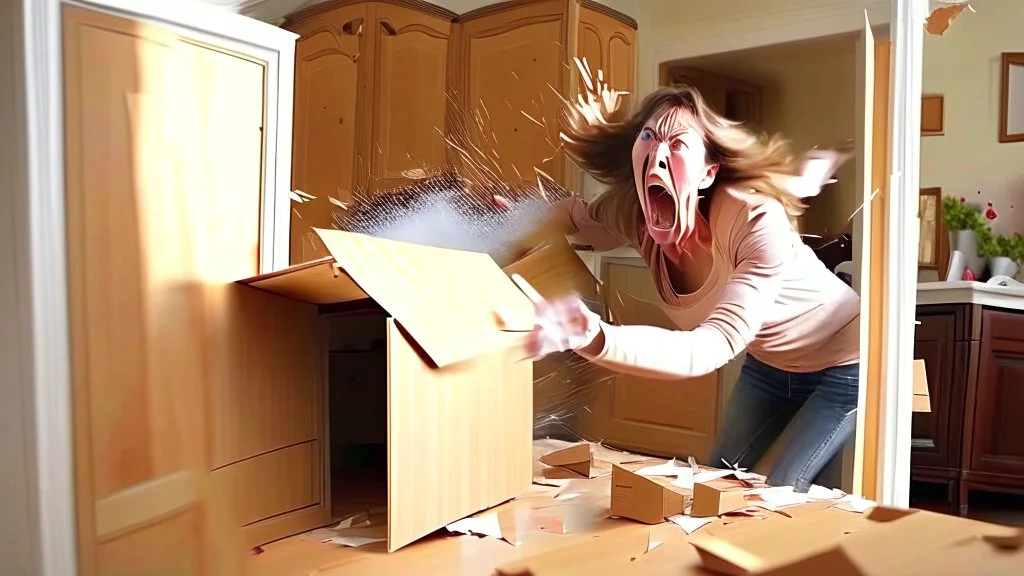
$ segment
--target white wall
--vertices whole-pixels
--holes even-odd
[[[973,0],[976,13],[965,12],[956,19],[944,36],[924,36],[923,94],[943,94],[945,108],[944,135],[923,137],[921,147],[921,187],[942,187],[944,194],[963,195],[980,202],[993,201],[999,217],[991,226],[998,233],[1024,232],[1024,143],[999,144],[998,139],[1000,84],[1000,53],[1005,52],[1024,52],[1024,35],[1020,32],[1024,21],[1024,0]]]
[[[26,134],[24,99],[24,74],[21,1],[0,1],[0,406],[6,408],[0,418],[0,553],[0,573],[15,576],[36,574],[40,570],[37,563],[39,524],[34,505],[36,501],[33,429],[33,398],[29,347],[30,335],[25,333],[27,308],[26,247],[26,160],[21,142]]]

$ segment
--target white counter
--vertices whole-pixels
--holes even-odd
[[[919,283],[917,293],[917,305],[938,304],[976,304],[1011,310],[1024,311],[1024,288],[992,285],[975,282],[959,281],[955,282],[937,282]]]

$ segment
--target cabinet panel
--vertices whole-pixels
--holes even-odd
[[[533,3],[476,17],[462,23],[462,62],[465,67],[465,109],[469,116],[462,121],[470,139],[494,166],[490,167],[500,178],[511,181],[536,179],[534,168],[538,168],[562,183],[564,174],[564,161],[561,154],[557,154],[561,100],[558,95],[566,92],[569,70],[566,66],[567,2],[556,1]]]
[[[608,83],[613,89],[630,93],[622,97],[623,106],[629,109],[635,88],[636,70],[636,29],[618,19],[612,17],[600,10],[584,7],[580,7],[577,52],[578,57],[585,58],[593,71],[600,69]]]
[[[376,25],[374,32],[377,41],[375,55],[375,88],[373,102],[373,143],[371,164],[373,168],[372,191],[384,191],[408,184],[418,177],[418,171],[434,172],[444,167],[447,151],[444,138],[447,103],[446,91],[448,43],[452,25],[450,21],[396,6],[382,3],[371,5]]]
[[[945,314],[940,316],[918,315],[919,324],[915,330],[914,358],[924,360],[927,373],[932,412],[928,413],[915,412],[912,417],[912,460],[914,465],[946,469],[950,464],[950,439],[948,426],[951,388],[954,375],[954,319],[952,315]]]
[[[1024,421],[1021,417],[1021,408],[1024,404],[1024,315],[987,310],[982,313],[982,335],[979,371],[971,431],[969,460],[971,472],[1024,476]]]
[[[292,30],[301,35],[296,46],[292,187],[315,197],[307,202],[293,204],[291,223],[290,263],[295,264],[327,255],[311,227],[331,227],[337,207],[333,202],[350,203],[356,190],[365,187],[370,172],[365,148],[359,144],[367,116],[360,111],[364,105],[362,96],[366,87],[365,59],[360,57],[363,50],[367,12],[365,3],[340,7],[302,22]]]

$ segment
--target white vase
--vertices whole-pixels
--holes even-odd
[[[973,273],[976,279],[980,279],[985,269],[986,260],[978,255],[976,231],[972,230],[958,230],[949,232],[950,249],[959,251],[963,254],[966,260],[967,266]]]
[[[1016,262],[1010,258],[1001,256],[992,258],[989,261],[989,269],[992,276],[1006,276],[1014,280],[1018,271],[1018,266]]]

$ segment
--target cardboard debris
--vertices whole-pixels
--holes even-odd
[[[664,522],[667,517],[684,513],[693,498],[692,490],[673,485],[671,477],[643,476],[637,474],[636,470],[643,468],[643,464],[634,464],[614,465],[611,480],[611,497],[610,512],[612,516],[626,518],[649,524],[658,524]]]
[[[539,461],[549,467],[543,469],[543,476],[548,479],[568,479],[587,478],[591,477],[593,459],[590,444],[585,441],[541,456]]]
[[[940,0],[942,5],[936,7],[925,21],[924,27],[926,32],[931,35],[937,35],[941,36],[946,33],[955,19],[966,10],[975,11],[967,0]]]
[[[932,561],[936,567],[935,557],[946,557],[948,562],[955,563],[968,557],[980,567],[990,561],[1005,560],[1007,553],[1017,552],[1016,562],[1024,562],[1024,555],[1019,555],[1024,534],[1021,529],[995,526],[947,515],[880,507],[867,514],[847,514],[834,510],[820,510],[780,523],[753,523],[728,533],[694,535],[689,541],[698,551],[702,566],[707,570],[731,576],[750,576],[762,574],[829,574],[855,576],[877,576],[894,574],[965,573],[944,569],[937,572],[920,570],[922,561]]]
[[[747,508],[760,502],[761,498],[754,498],[765,486],[760,483],[756,483],[746,475],[743,479],[737,478],[733,472],[727,470],[725,475],[711,480],[695,483],[693,490],[693,503],[691,511],[691,516],[701,518],[718,516]]]
[[[931,412],[930,395],[928,385],[926,368],[924,360],[916,359],[913,363],[913,396],[912,411],[926,413]]]

